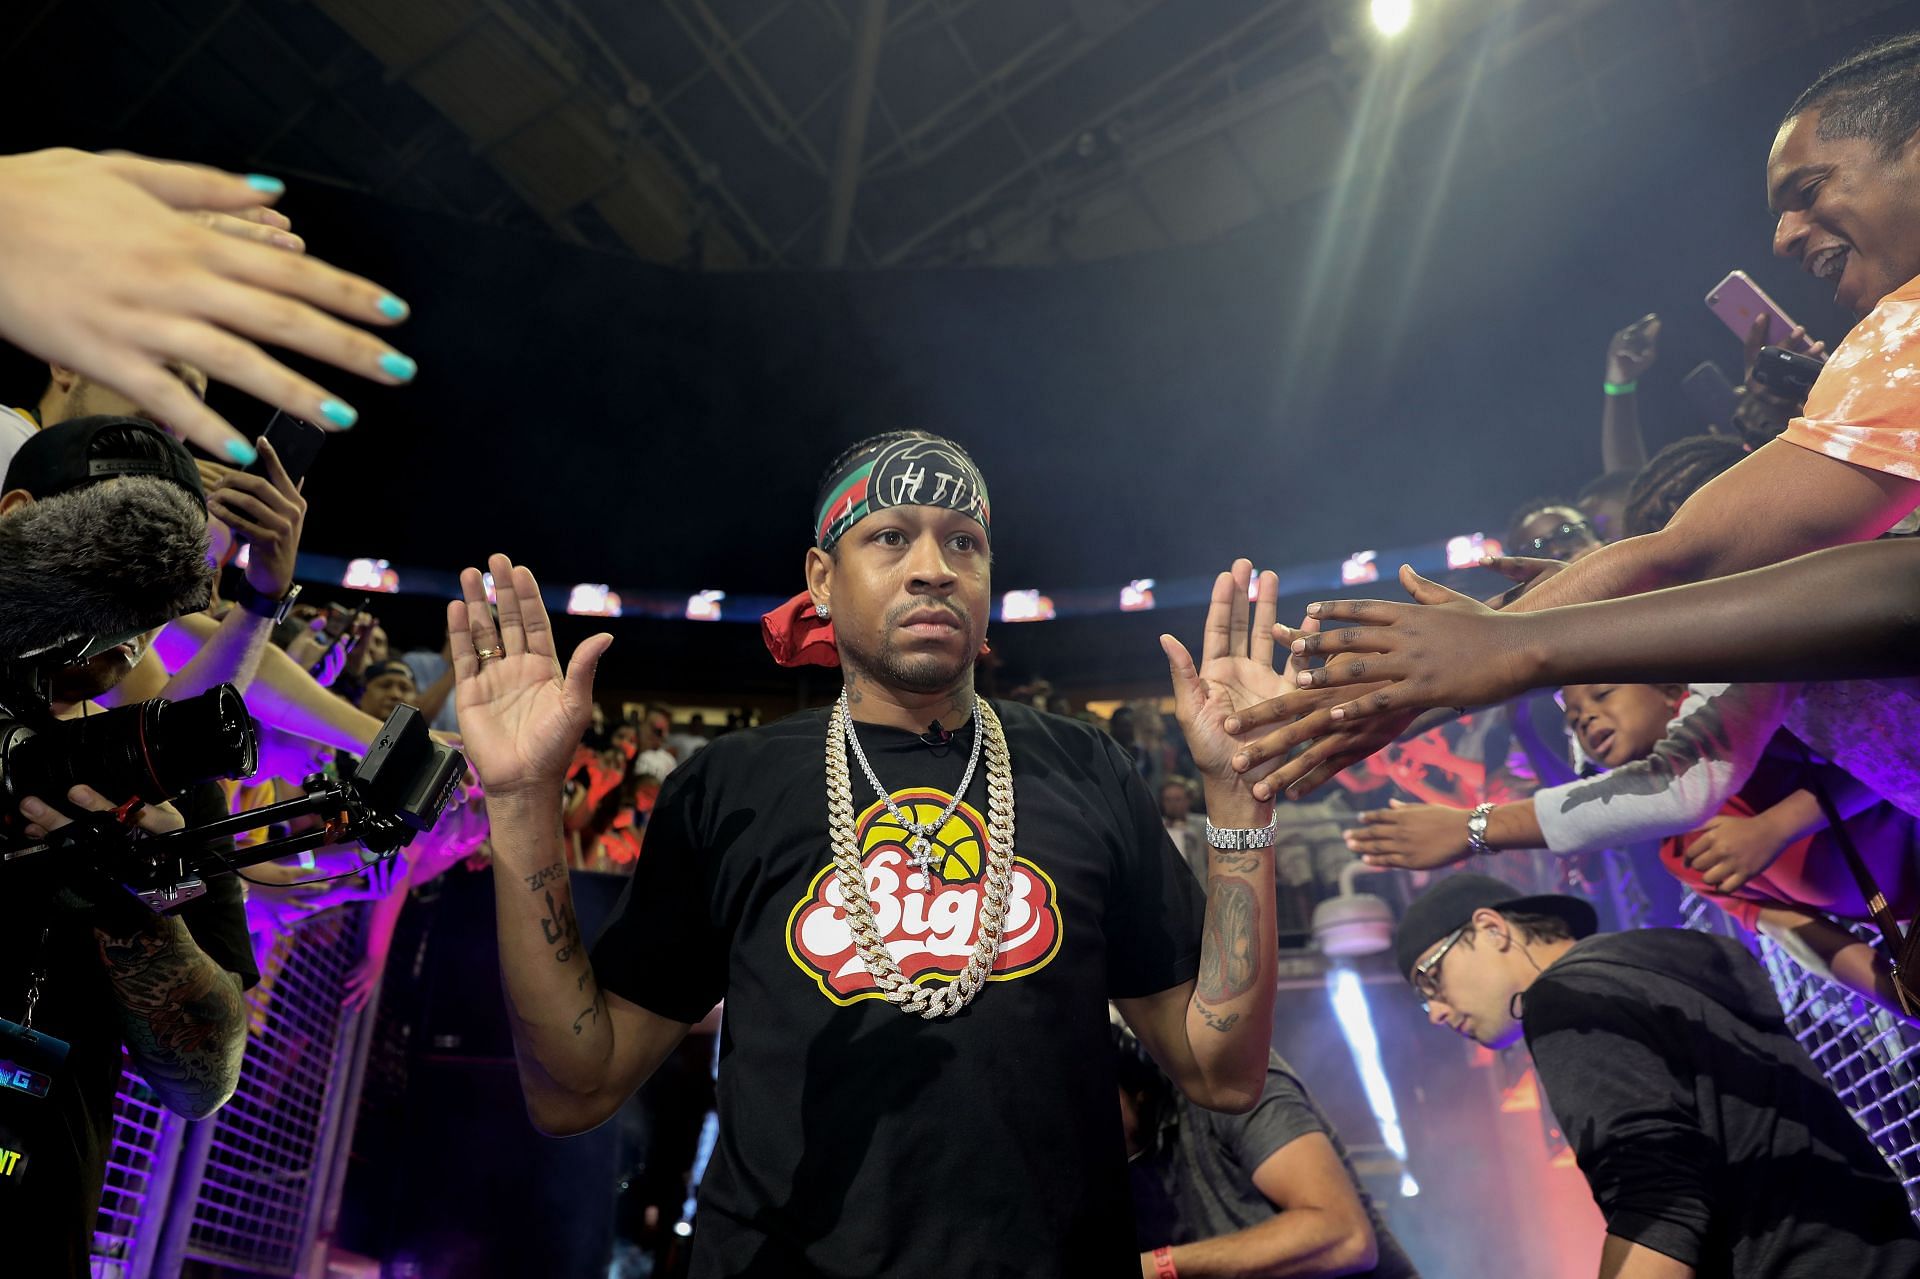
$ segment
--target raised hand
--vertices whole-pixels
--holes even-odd
[[[263,352],[255,342],[269,342],[385,384],[403,383],[413,377],[413,362],[353,324],[389,325],[406,317],[407,307],[381,287],[284,246],[260,210],[281,192],[279,182],[137,157],[58,149],[0,157],[0,335],[47,361],[73,369],[133,400],[195,445],[244,465],[254,460],[254,447],[169,371],[169,363],[185,362],[282,410],[325,427],[351,426],[355,413],[327,390]],[[239,233],[239,223],[252,221],[264,234]]]
[[[1309,605],[1309,616],[1319,622],[1322,630],[1294,641],[1301,655],[1329,658],[1324,666],[1298,672],[1299,691],[1239,710],[1224,727],[1245,740],[1257,729],[1278,724],[1276,730],[1246,742],[1234,764],[1251,776],[1265,779],[1254,787],[1256,796],[1284,791],[1297,797],[1309,793],[1344,768],[1375,753],[1403,733],[1419,711],[1440,707],[1472,707],[1500,702],[1527,689],[1526,615],[1502,614],[1401,567],[1400,581],[1417,603],[1409,605],[1373,600],[1326,601]],[[1289,751],[1311,743],[1297,758],[1287,759]]]
[[[466,755],[491,801],[544,792],[558,796],[570,761],[591,719],[593,673],[613,638],[600,632],[579,644],[564,672],[556,658],[551,625],[532,572],[497,554],[489,559],[499,615],[497,630],[487,604],[481,572],[471,567],[461,572],[462,599],[448,604],[448,634],[455,674],[455,704]]]
[[[1281,695],[1291,686],[1287,676],[1274,668],[1278,576],[1270,572],[1259,574],[1257,601],[1249,608],[1252,562],[1242,559],[1216,578],[1204,629],[1201,659],[1197,668],[1186,647],[1171,635],[1161,635],[1161,645],[1168,658],[1178,718],[1196,767],[1209,782],[1239,787],[1244,781],[1231,764],[1241,745],[1224,728],[1225,721],[1234,711]]]
[[[1615,333],[1608,344],[1606,364],[1606,381],[1618,384],[1635,382],[1656,363],[1661,322],[1657,314],[1647,314]]]
[[[1467,826],[1468,813],[1455,809],[1432,805],[1414,805],[1392,800],[1388,809],[1363,812],[1360,816],[1363,826],[1345,831],[1345,845],[1371,867],[1405,869],[1433,869],[1466,861],[1471,855]]]

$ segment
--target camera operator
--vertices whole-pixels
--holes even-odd
[[[185,1117],[205,1117],[224,1103],[236,1084],[247,1024],[242,992],[256,981],[238,880],[223,876],[209,883],[207,894],[170,917],[109,914],[67,889],[7,890],[0,908],[0,1014],[22,1022],[71,1046],[43,1097],[14,1087],[0,1088],[0,1147],[19,1154],[0,1176],[0,1221],[26,1226],[10,1231],[8,1265],[20,1274],[83,1275],[110,1142],[122,1047],[164,1106]],[[0,536],[14,560],[29,558],[57,584],[42,591],[72,596],[71,621],[91,626],[86,581],[88,528],[109,516],[139,527],[144,550],[192,564],[205,547],[205,503],[197,471],[184,449],[150,424],[132,419],[88,418],[49,427],[24,444],[8,469],[0,502]],[[146,641],[138,637],[53,674],[46,699],[55,718],[89,714],[92,699],[120,682],[142,658]],[[67,821],[46,800],[98,811],[121,799],[76,786],[68,795],[29,797],[21,804],[30,837]],[[189,791],[180,807],[195,823],[219,816],[224,806],[217,786]],[[159,805],[141,814],[140,825],[151,832],[178,827],[181,814]],[[21,1035],[0,1026],[0,1056],[19,1056]],[[10,610],[37,604],[17,591]],[[128,573],[148,566],[122,563]]]

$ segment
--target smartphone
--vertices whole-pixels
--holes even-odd
[[[1718,365],[1709,360],[1698,365],[1682,379],[1681,388],[1704,423],[1725,427],[1730,425],[1738,403],[1734,388]]]
[[[1707,306],[1744,343],[1760,315],[1768,315],[1767,344],[1786,348],[1795,323],[1744,271],[1735,269],[1710,290],[1705,299]]]
[[[1824,367],[1823,362],[1815,358],[1770,345],[1762,348],[1756,359],[1752,375],[1755,382],[1766,389],[1786,399],[1803,402]]]
[[[289,477],[296,485],[306,476],[326,438],[326,432],[308,422],[276,410],[262,436],[272,447]],[[250,474],[264,475],[266,464],[264,454],[244,469]]]
[[[364,611],[370,603],[370,595],[362,594],[356,604],[345,606],[336,604],[329,607],[327,620],[322,630],[322,636],[327,642],[325,647],[309,668],[309,673],[318,678],[336,649],[352,632],[354,619]],[[360,640],[357,636],[349,645],[349,655]]]

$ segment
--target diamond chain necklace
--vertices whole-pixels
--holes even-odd
[[[975,728],[969,760],[962,779],[945,809],[930,823],[923,824],[911,822],[896,804],[888,790],[882,786],[863,751],[850,712],[848,697],[844,690],[835,708],[846,739],[850,744],[870,786],[882,799],[894,820],[910,834],[909,849],[912,864],[928,876],[927,885],[931,889],[934,858],[930,836],[937,836],[957,810],[970,787],[982,752],[984,733],[979,730],[981,701],[976,693],[973,711]]]
[[[863,963],[884,998],[903,1011],[930,1020],[953,1015],[964,1009],[984,986],[999,955],[1012,880],[1014,832],[1014,798],[1010,757],[998,718],[988,703],[976,697],[976,753],[983,739],[987,763],[988,833],[984,872],[981,877],[975,945],[963,970],[943,987],[924,986],[903,974],[878,928],[866,882],[865,867],[856,835],[846,750],[852,724],[843,692],[837,711],[829,720],[825,752],[829,829],[834,871],[851,937]],[[956,804],[968,788],[963,784],[955,796]],[[902,819],[902,828],[915,829]]]

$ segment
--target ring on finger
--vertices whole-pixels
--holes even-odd
[[[483,663],[487,660],[502,657],[505,652],[504,648],[493,647],[491,648],[484,648],[476,650],[476,658]]]

